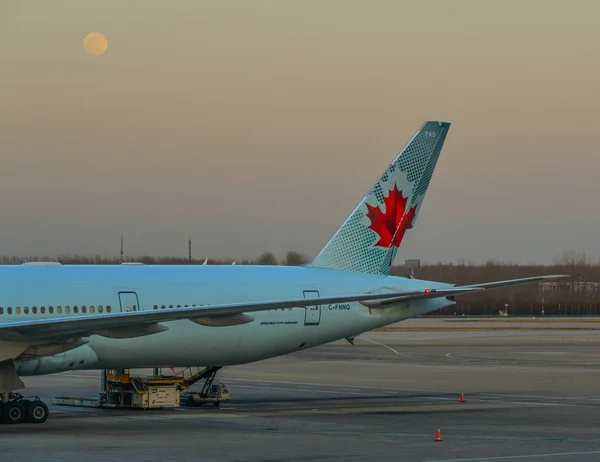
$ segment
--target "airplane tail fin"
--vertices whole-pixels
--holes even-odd
[[[421,206],[449,128],[450,122],[427,121],[416,133],[379,179],[311,263],[305,266],[374,274],[389,274],[390,269],[406,231],[413,227]]]

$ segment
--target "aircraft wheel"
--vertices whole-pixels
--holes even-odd
[[[21,423],[25,420],[26,416],[26,407],[18,401],[14,401],[5,404],[4,409],[4,421],[9,424],[16,424]]]
[[[26,411],[26,416],[30,405],[32,404],[31,400],[25,399],[19,399],[18,402],[22,404],[24,407]]]
[[[219,401],[215,401],[214,403],[213,401],[213,405],[216,407],[219,407],[220,406],[220,402]]]
[[[46,404],[41,401],[36,402],[32,402],[29,406],[27,413],[27,420],[32,423],[42,423],[46,421],[49,415],[49,410]]]

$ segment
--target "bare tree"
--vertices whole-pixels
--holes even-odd
[[[285,257],[282,261],[282,265],[291,266],[298,266],[303,264],[309,261],[307,257],[297,252],[289,250]]]
[[[576,267],[585,266],[588,262],[588,258],[585,252],[572,250],[570,250],[562,253],[555,257],[554,262],[555,266],[570,267]]]
[[[255,262],[255,264],[260,265],[278,265],[278,262],[276,258],[272,253],[268,252],[266,252],[261,255]]]

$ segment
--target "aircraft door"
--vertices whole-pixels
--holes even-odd
[[[121,312],[131,312],[139,310],[139,303],[137,295],[135,292],[119,292],[119,297],[121,308]]]
[[[309,306],[305,308],[305,325],[318,325],[320,321],[321,313],[321,305],[316,305],[314,306]],[[305,290],[304,293],[304,298],[315,298],[320,297],[319,292],[314,290]]]

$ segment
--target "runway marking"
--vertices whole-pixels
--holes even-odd
[[[568,452],[558,453],[552,453],[538,454],[524,455],[502,456],[481,457],[475,458],[446,459],[440,459],[425,461],[428,462],[468,462],[481,461],[504,460],[521,459],[549,457],[557,457],[564,456],[600,454],[600,449],[595,451]]]
[[[499,398],[529,398],[543,400],[566,401],[578,400],[587,401],[600,401],[600,398],[584,397],[557,397],[498,393],[480,393],[478,401],[495,401]],[[390,393],[411,392],[423,392],[435,394],[439,394],[458,393],[455,391],[448,391],[406,388],[386,388],[363,386],[359,386],[359,388],[365,390],[367,389]],[[537,402],[503,401],[508,404],[522,404],[536,406],[557,406],[580,407],[592,407],[597,408],[597,405],[569,404]],[[323,384],[307,382],[273,381],[271,383],[295,385],[305,390],[310,386],[320,387],[324,386],[331,387],[344,387],[339,384]],[[79,378],[100,379],[100,375],[93,375],[69,373],[61,373],[56,376]],[[259,380],[247,379],[233,379],[226,379],[229,381],[241,381],[265,383]],[[427,397],[427,399],[453,400],[455,398],[433,397]],[[400,355],[407,356],[399,352],[384,344],[379,344],[391,350]],[[349,393],[347,392],[340,392],[320,390],[315,392],[330,393]],[[372,396],[372,393],[362,393],[357,391],[352,393],[368,396]],[[271,389],[278,389],[275,386]]]
[[[522,354],[541,355],[564,355],[569,354],[565,351],[515,351],[513,353],[518,354]]]
[[[346,391],[349,389],[327,390],[317,389],[306,387],[291,388],[277,387],[267,387],[244,385],[234,385],[238,388],[273,390],[296,392],[309,392],[329,394],[337,394],[354,395],[374,397],[375,396],[382,396],[390,398],[394,398],[397,393],[385,392],[381,394],[367,393],[356,391]],[[456,398],[444,397],[418,397],[421,399],[426,399],[448,401],[456,401]]]
[[[376,395],[373,393],[366,393],[355,391],[341,391],[348,389],[329,390],[315,389],[307,387],[307,386],[295,388],[274,387],[272,386],[268,387],[244,385],[234,385],[238,388],[273,390],[296,392],[305,392],[329,394],[340,394],[366,396],[382,396],[382,395]],[[548,406],[578,406],[574,405],[553,403],[538,403],[516,402],[503,402],[507,404],[518,404]],[[445,401],[456,401],[456,398],[444,397],[436,396],[438,397],[419,397],[419,399],[423,399]],[[393,398],[396,394],[388,392],[383,393],[383,396]],[[498,402],[495,400],[478,400],[481,402]],[[400,391],[396,391],[397,394]]]
[[[359,395],[364,396],[374,396],[373,393],[349,392],[336,390],[334,391],[318,389],[310,389],[306,387],[293,389],[294,388],[274,387],[265,387],[245,385],[236,385],[237,388],[261,389],[268,390],[276,390],[292,392],[307,392],[311,393],[334,394]],[[387,395],[391,397],[393,395]]]
[[[598,398],[578,397],[560,397],[542,396],[496,393],[481,393],[478,398],[470,398],[477,401],[484,402],[496,402],[500,398],[530,398],[542,400],[548,400],[561,401],[578,399],[584,401],[598,400]],[[363,390],[376,390],[380,392],[394,393],[409,392],[413,392],[437,394],[461,394],[455,390],[447,391],[407,388],[385,388],[366,386],[356,386]],[[509,401],[501,401],[508,404],[524,404],[536,406],[558,406],[581,407],[592,407],[597,408],[598,406],[593,406],[578,404],[534,402]],[[317,387],[334,387],[345,388],[340,384],[332,384],[305,382],[279,381],[272,381],[272,383],[279,384],[294,385],[298,386],[303,385]],[[228,378],[227,381],[232,382],[262,382],[255,379]],[[453,400],[456,398],[442,397],[419,397],[429,399]],[[285,388],[285,390],[298,390],[298,388]],[[371,393],[360,393],[371,396]],[[237,387],[243,387],[240,385],[234,385]],[[331,390],[326,393],[333,393]],[[246,388],[252,388],[247,385]],[[279,389],[275,387],[272,389]]]
[[[513,404],[517,404],[537,406],[545,406],[568,407],[572,407],[589,408],[598,409],[598,405],[573,404],[569,403],[552,403],[532,402],[528,402],[510,401],[507,403]],[[499,402],[496,400],[482,400],[488,402]]]
[[[498,397],[507,396],[513,398],[528,398],[537,399],[560,400],[571,400],[594,401],[600,401],[600,398],[584,397],[548,397],[541,395],[528,395],[514,394],[492,393],[484,393],[486,392],[480,394],[481,397]]]
[[[403,388],[375,387],[371,386],[355,385],[355,388],[376,390],[380,391],[401,392],[407,391],[416,392],[423,392],[435,394],[441,394],[456,393],[460,394],[460,391],[450,390],[437,390],[425,389]],[[328,387],[344,387],[348,384],[335,384],[307,382],[287,381],[270,381],[275,384],[298,385],[307,385],[319,387],[325,386]],[[236,378],[226,378],[227,381],[232,382],[240,381],[243,382],[261,382],[261,380],[254,379]],[[502,393],[486,393],[487,395],[510,396]],[[524,397],[521,395],[514,395],[520,397]]]
[[[368,342],[382,346],[388,349],[394,353],[401,356],[405,356],[407,357],[412,355],[402,353],[387,345],[383,343],[378,342],[370,339],[364,339]]]

